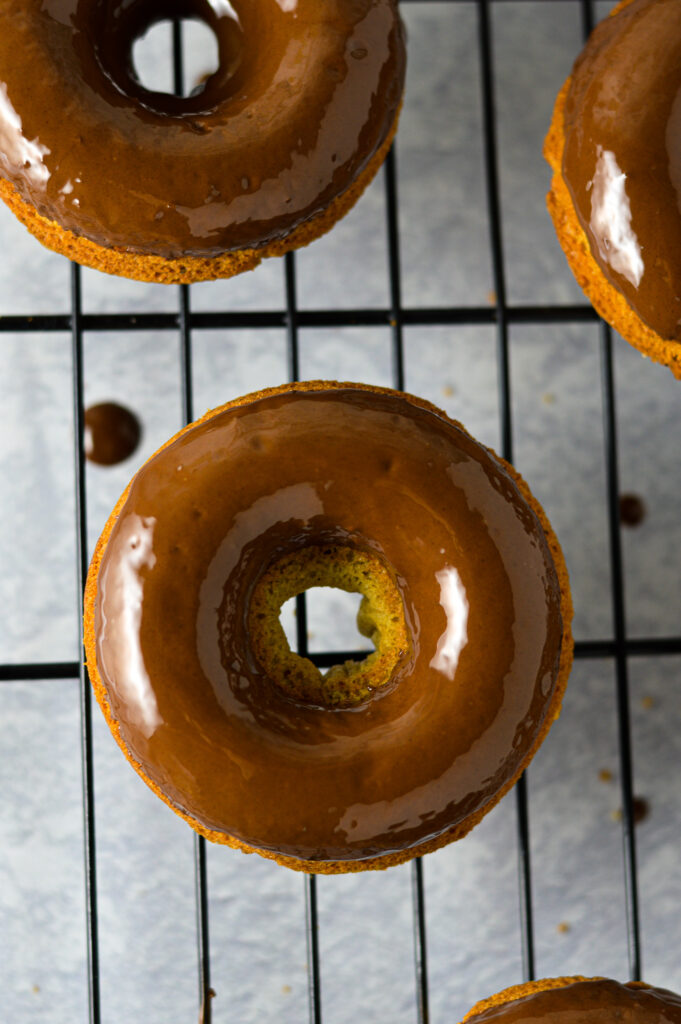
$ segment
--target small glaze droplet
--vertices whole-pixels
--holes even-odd
[[[620,521],[624,526],[631,527],[635,527],[641,524],[646,516],[646,510],[645,505],[639,496],[633,493],[620,495],[619,504],[619,509]]]
[[[114,402],[102,402],[89,407],[85,412],[85,423],[84,438],[85,454],[88,460],[99,465],[113,465],[124,461],[137,449],[141,436],[141,426],[137,417],[128,409]]]

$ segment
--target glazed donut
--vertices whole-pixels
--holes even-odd
[[[476,1004],[464,1018],[465,1024],[527,1024],[541,1020],[549,1024],[580,1024],[587,1019],[592,1024],[610,1024],[614,1020],[625,1020],[631,1024],[681,1024],[681,996],[667,990],[653,987],[641,982],[620,983],[606,978],[568,977],[544,979],[514,986]]]
[[[20,11],[12,0],[0,0],[0,195],[39,241],[78,262],[127,277],[171,283],[228,277],[256,266],[264,256],[281,254],[316,239],[350,209],[384,160],[397,124],[405,71],[404,31],[394,0],[143,0],[23,0]],[[133,43],[155,22],[170,17],[198,17],[214,31],[219,45],[219,68],[186,99],[146,90],[136,78],[131,55]]]
[[[386,867],[443,845],[467,833],[516,781],[558,714],[572,656],[569,588],[560,548],[540,507],[515,471],[472,439],[463,428],[423,400],[378,387],[310,381],[237,398],[179,433],[143,466],[119,500],[96,547],[85,592],[85,640],[88,665],[98,701],[123,752],[151,788],[205,837],[319,873]],[[337,666],[326,675],[289,651],[277,616],[283,600],[319,584],[363,593],[358,625],[376,644],[375,656]]]
[[[669,367],[677,378],[681,378],[681,104],[681,0],[624,0],[597,26],[558,96],[544,153],[554,172],[547,203],[560,241],[575,277],[599,314],[644,355]]]

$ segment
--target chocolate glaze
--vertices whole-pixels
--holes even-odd
[[[609,282],[623,294],[637,315],[663,339],[681,339],[681,0],[636,0],[598,25],[575,66],[565,109],[565,141],[563,172],[579,220],[589,239],[592,253]]]
[[[681,1024],[681,997],[667,990],[650,987],[642,988],[605,979],[573,982],[560,988],[544,990],[467,1017],[466,1024],[491,1021],[506,1024],[528,1024],[539,1021],[551,1024],[608,1024],[615,1020],[623,1024]]]
[[[99,571],[95,613],[98,670],[129,753],[175,806],[208,827],[256,847],[307,860],[361,859],[403,850],[442,833],[486,804],[519,767],[538,734],[555,685],[562,640],[559,582],[541,525],[503,466],[450,420],[395,393],[331,385],[322,390],[292,390],[248,399],[198,424],[152,458],[136,476],[108,540]],[[331,542],[373,551],[385,560],[400,588],[412,645],[390,684],[358,709],[330,710],[295,704],[265,677],[252,656],[246,625],[250,591],[265,568],[281,555],[310,544]]]
[[[619,513],[620,521],[624,526],[631,527],[636,527],[640,525],[646,517],[647,512],[646,507],[642,499],[637,494],[621,494],[619,500]]]
[[[21,11],[13,0],[0,0],[0,171],[41,214],[93,242],[141,254],[210,256],[279,239],[318,213],[357,179],[390,131],[401,100],[405,68],[404,32],[393,0],[168,0],[22,0]],[[200,17],[216,32],[220,65],[198,94],[185,99],[148,91],[136,80],[131,59],[132,44],[153,22],[174,16]]]
[[[94,405],[85,410],[84,418],[85,434],[84,444],[86,456],[90,462],[102,465],[114,465],[127,459],[137,448],[141,435],[141,426],[139,420],[130,410],[114,402],[102,402]]]

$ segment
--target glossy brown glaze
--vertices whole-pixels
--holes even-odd
[[[466,1024],[481,1024],[488,1021],[497,1024],[528,1024],[539,1021],[549,1024],[610,1024],[615,1020],[623,1024],[681,1024],[681,997],[664,989],[635,986],[606,979],[576,980],[560,987],[534,992],[521,998],[493,1006],[479,1013],[474,1012],[466,1017]]]
[[[315,216],[357,179],[394,126],[405,76],[404,32],[393,0],[168,0],[163,5],[149,0],[24,0],[19,11],[13,0],[0,0],[0,171],[41,215],[99,244],[168,257],[209,255],[272,243]],[[130,55],[133,42],[155,21],[173,16],[201,18],[216,32],[220,65],[198,94],[183,99],[144,90],[135,77]]]
[[[85,434],[84,439],[85,454],[90,462],[107,466],[117,464],[128,458],[137,448],[141,435],[141,426],[137,417],[128,409],[115,402],[102,402],[89,407],[85,410],[84,419]]]
[[[576,64],[565,108],[563,173],[580,223],[587,235],[593,255],[609,282],[620,291],[641,319],[664,339],[681,339],[681,0],[634,0],[598,25]]]
[[[132,760],[175,807],[209,830],[226,834],[252,847],[310,861],[364,859],[407,849],[441,834],[480,809],[513,778],[543,728],[556,683],[564,632],[559,581],[542,526],[507,470],[453,422],[414,398],[359,386],[306,384],[247,399],[201,421],[151,458],[133,481],[109,535],[99,567],[94,612],[97,670],[106,692],[107,710]],[[268,565],[291,550],[330,542],[369,550],[385,560],[401,592],[412,646],[388,685],[360,708],[331,710],[295,704],[264,676],[253,656],[246,627],[251,590]]]

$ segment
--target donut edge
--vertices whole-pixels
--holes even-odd
[[[577,217],[567,184],[562,175],[563,154],[565,145],[564,110],[572,79],[571,74],[564,83],[556,99],[549,130],[545,139],[543,153],[553,172],[550,189],[545,200],[560,244],[575,279],[599,316],[645,357],[668,367],[676,379],[681,379],[681,341],[663,338],[646,325],[630,307],[625,297],[608,280],[593,256],[588,238]],[[623,0],[610,13],[610,17],[615,16],[633,1]]]
[[[284,238],[266,244],[260,248],[247,248],[226,252],[213,257],[192,256],[168,258],[157,255],[131,253],[120,247],[108,247],[76,234],[40,214],[31,204],[25,201],[12,183],[0,176],[0,197],[23,225],[45,247],[81,265],[117,276],[145,282],[167,284],[187,284],[229,278],[257,267],[264,258],[279,256],[309,244],[327,232],[350,211],[373,180],[386,158],[396,134],[402,105],[400,100],[390,131],[359,176],[322,211],[296,227]]]
[[[514,786],[544,741],[553,722],[558,718],[573,659],[573,644],[571,628],[573,609],[567,569],[560,545],[542,507],[518,472],[490,448],[480,444],[462,425],[427,400],[392,389],[353,382],[307,381],[266,388],[234,399],[211,411],[180,430],[155,451],[137,472],[141,471],[148,462],[194,427],[228,410],[272,396],[295,392],[324,392],[352,388],[378,394],[399,394],[411,404],[446,420],[487,451],[512,479],[541,524],[552,556],[560,590],[560,608],[563,628],[559,665],[553,693],[535,740],[516,772],[498,792],[478,810],[444,833],[406,850],[361,860],[313,861],[295,858],[249,845],[225,833],[209,829],[175,806],[145,773],[143,768],[130,754],[120,733],[120,727],[111,710],[105,688],[97,669],[94,612],[99,568],[112,530],[126,501],[137,473],[133,477],[116,504],[104,527],[96,545],[88,572],[84,594],[84,632],[85,662],[96,698],[114,738],[132,767],[155,794],[198,833],[214,843],[226,845],[246,853],[256,853],[294,870],[315,874],[336,874],[385,869],[434,851],[465,836]]]
[[[460,1024],[465,1024],[480,1014],[496,1007],[502,1007],[508,1003],[527,997],[541,991],[563,988],[575,983],[586,982],[594,982],[608,980],[602,976],[587,977],[579,975],[554,978],[546,978],[511,986],[491,996],[478,1001],[464,1017]],[[627,982],[628,987],[647,989],[652,988],[649,984],[642,982]]]

